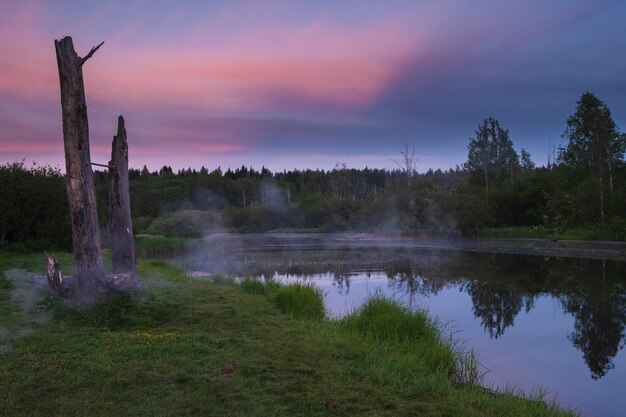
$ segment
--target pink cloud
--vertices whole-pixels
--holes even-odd
[[[406,32],[390,22],[382,22],[359,28],[346,29],[322,18],[300,27],[261,26],[245,28],[226,38],[203,28],[191,29],[178,38],[175,45],[128,45],[124,40],[141,24],[135,19],[131,19],[114,33],[112,37],[84,68],[88,99],[135,106],[162,104],[198,106],[208,110],[264,110],[276,102],[266,102],[266,96],[273,96],[277,93],[301,96],[304,102],[313,100],[329,104],[360,107],[372,102],[393,74],[398,58],[408,53],[413,44]],[[0,31],[0,47],[3,51],[0,61],[0,92],[37,99],[53,100],[58,94],[58,82],[51,36],[45,28],[46,6],[34,1],[3,15]],[[219,45],[201,45],[198,40],[216,37],[224,39]],[[87,50],[80,50],[81,39],[74,39],[78,54],[85,54]]]
[[[24,2],[12,5],[6,4],[0,8],[0,60],[0,92],[9,93],[22,97],[36,98],[43,95],[50,97],[58,80],[55,76],[56,63],[54,59],[54,54],[52,40],[46,40],[44,33],[39,29],[44,18],[44,13],[37,3],[31,2]]]
[[[370,117],[374,107],[382,113],[409,113],[406,124],[412,126],[422,107],[432,110],[449,89],[464,93],[489,86],[505,66],[499,64],[561,24],[560,19],[571,20],[570,14],[585,14],[587,1],[576,7],[546,6],[538,2],[521,2],[511,5],[493,0],[475,3],[457,0],[444,0],[425,6],[418,1],[412,6],[388,5],[389,14],[356,13],[360,18],[318,9],[291,19],[286,9],[299,8],[290,2],[265,2],[261,9],[228,2],[214,13],[197,14],[184,2],[160,20],[156,30],[152,14],[161,8],[133,9],[128,2],[111,1],[98,8],[86,8],[71,19],[42,0],[0,3],[0,155],[62,152],[58,79],[53,41],[65,33],[73,34],[78,54],[83,55],[101,39],[107,42],[84,67],[94,160],[107,160],[117,114],[125,114],[134,146],[131,154],[138,157],[186,160],[185,154],[201,159],[206,154],[224,155],[248,150],[276,139],[278,143],[341,141],[341,126],[360,127],[370,124],[386,134],[395,124]],[[362,140],[364,129],[353,135]],[[127,7],[135,13],[124,13]]]
[[[0,154],[44,154],[52,152],[62,152],[63,148],[62,143],[41,143],[37,142],[33,143],[21,143],[0,143]]]
[[[101,70],[93,69],[91,93],[95,99],[108,102],[129,103],[134,106],[157,104],[180,105],[191,105],[214,111],[243,110],[264,110],[277,104],[270,99],[275,93],[302,97],[302,101],[313,100],[330,104],[359,107],[371,103],[382,90],[393,74],[393,68],[386,62],[366,58],[268,61],[239,59],[235,60],[195,58],[191,56],[178,57],[167,63],[160,62],[159,53],[142,61],[124,60],[126,68]]]

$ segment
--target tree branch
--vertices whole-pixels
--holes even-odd
[[[92,48],[88,54],[80,60],[79,67],[83,67],[82,66],[88,59],[92,57],[95,52],[104,44],[104,41],[98,45]]]

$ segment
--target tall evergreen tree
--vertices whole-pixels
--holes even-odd
[[[521,169],[526,172],[531,171],[535,168],[535,163],[532,161],[530,153],[528,152],[523,148],[522,148],[520,153],[521,155]]]
[[[581,169],[596,177],[599,183],[599,198],[601,219],[603,223],[605,215],[604,204],[604,187],[607,182],[613,191],[613,176],[615,167],[623,160],[626,149],[626,143],[624,136],[620,134],[609,109],[605,103],[596,97],[593,93],[585,92],[581,96],[577,103],[576,111],[567,120],[566,128],[562,135],[567,141],[567,146],[559,149],[559,162]]]
[[[626,147],[623,136],[620,134],[607,105],[590,92],[584,92],[577,103],[576,111],[567,120],[567,126],[562,136],[568,141],[567,146],[559,151],[559,161],[563,163],[587,170],[596,175],[602,181],[608,180],[610,186],[613,187],[613,169],[619,162],[623,160]]]
[[[486,190],[489,191],[489,186],[492,181],[501,179],[507,177],[512,180],[514,174],[519,168],[519,158],[513,147],[513,143],[510,138],[508,130],[503,129],[495,118],[490,117],[481,123],[475,132],[475,137],[470,139],[468,146],[468,160],[465,164],[465,168],[473,174],[482,176],[483,177]]]

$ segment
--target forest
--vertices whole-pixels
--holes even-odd
[[[361,231],[454,237],[508,236],[626,240],[626,135],[620,132],[607,105],[591,92],[580,95],[574,113],[566,120],[563,136],[565,145],[553,150],[546,164],[537,167],[523,147],[517,152],[511,133],[491,116],[480,123],[467,144],[467,160],[463,165],[448,169],[417,172],[419,150],[407,144],[400,150],[393,170],[371,168],[357,169],[339,163],[333,170],[308,169],[278,172],[242,166],[236,169],[207,168],[174,170],[166,164],[156,172],[146,168],[129,170],[130,192],[134,232],[183,237],[199,237],[211,231],[263,232],[272,230]],[[27,166],[23,161],[0,165],[0,246],[14,246],[71,248],[71,235],[64,175],[51,167]],[[95,171],[94,177],[101,225],[107,225],[107,171]]]

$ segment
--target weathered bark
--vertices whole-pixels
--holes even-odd
[[[109,166],[109,175],[108,179],[109,185],[110,230],[112,257],[112,269],[114,274],[121,273],[128,273],[134,276],[136,270],[135,257],[135,252],[129,193],[128,162],[128,146],[124,118],[119,115],[117,135],[113,137],[111,159]]]
[[[71,37],[66,37],[60,40],[54,40],[60,81],[64,146],[65,150],[67,189],[71,215],[73,246],[73,277],[72,282],[73,292],[80,303],[90,303],[106,297],[106,289],[104,285],[104,271],[101,257],[100,234],[96,205],[96,201],[90,157],[89,134],[86,102],[85,101],[82,66],[100,46],[93,48],[85,58],[79,57],[75,51]]]
[[[63,278],[60,266],[55,256],[51,255],[44,251],[47,269],[47,280],[50,288],[54,294],[58,296],[62,296],[63,288]]]

